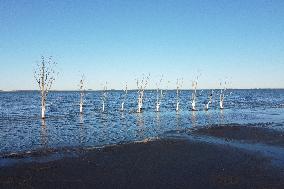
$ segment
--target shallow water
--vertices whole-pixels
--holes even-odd
[[[213,124],[223,124],[236,123],[245,124],[252,123],[262,127],[268,126],[280,130],[284,131],[284,90],[228,90],[225,100],[225,109],[221,111],[218,107],[219,103],[219,91],[215,90],[212,106],[209,111],[203,111],[209,92],[208,90],[198,91],[198,98],[197,107],[200,111],[194,112],[190,111],[190,103],[191,91],[181,91],[180,113],[175,111],[175,91],[166,91],[161,104],[161,111],[155,113],[156,91],[145,91],[144,112],[139,114],[135,113],[137,105],[137,91],[129,91],[124,112],[119,111],[121,104],[123,95],[122,91],[109,91],[105,112],[100,111],[102,105],[101,98],[102,92],[98,91],[91,92],[91,91],[86,92],[85,99],[84,115],[79,114],[79,92],[51,92],[48,98],[47,117],[45,121],[40,120],[40,97],[39,93],[34,91],[28,92],[0,92],[0,155],[5,154],[47,148],[99,146],[142,140],[151,137],[163,136],[166,132],[174,130],[182,130],[190,128],[196,128]]]

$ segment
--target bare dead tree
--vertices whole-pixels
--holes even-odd
[[[194,111],[196,111],[196,105],[197,91],[197,86],[198,82],[197,81],[193,81],[192,84],[193,89],[192,96],[192,100],[191,103],[193,112]]]
[[[196,106],[197,94],[197,90],[198,80],[200,75],[198,75],[194,81],[192,83],[192,87],[193,89],[191,101],[192,111],[197,111]]]
[[[103,87],[102,96],[101,95],[102,105],[102,112],[106,111],[105,110],[105,103],[106,105],[108,91],[107,86],[108,83],[106,81],[105,84]]]
[[[150,75],[149,73],[148,77],[147,75],[145,79],[144,75],[142,79],[140,83],[138,79],[136,80],[138,91],[138,106],[137,113],[141,113],[143,104],[143,100],[145,88],[147,87],[149,81]]]
[[[126,82],[125,87],[125,89],[123,89],[124,94],[123,92],[122,96],[123,94],[122,98],[121,109],[121,111],[124,111],[124,105],[127,98],[128,91],[128,87]]]
[[[203,110],[208,111],[209,110],[209,106],[212,102],[212,101],[214,90],[211,90],[211,93],[209,95],[209,99],[207,103],[205,105],[205,109]]]
[[[224,109],[224,105],[225,93],[227,89],[227,83],[225,80],[224,87],[222,90],[222,83],[220,82],[221,91],[220,92],[220,109]]]
[[[43,55],[41,58],[41,63],[39,63],[34,71],[34,75],[35,79],[38,84],[40,90],[41,96],[41,106],[42,110],[41,117],[43,119],[45,119],[46,105],[47,96],[48,96],[50,90],[55,80],[55,76],[58,74],[54,69],[57,63],[56,62],[52,60],[52,56],[51,56],[46,59]]]
[[[177,79],[176,84],[177,88],[176,89],[176,112],[180,111],[179,110],[180,100],[179,96],[181,87],[182,87],[183,83],[183,78],[181,79]]]
[[[83,74],[82,77],[80,81],[80,112],[82,115],[83,111],[84,98],[85,92],[84,84],[85,82],[85,78]]]
[[[162,75],[160,80],[159,83],[156,83],[157,91],[156,106],[156,112],[159,112],[160,111],[160,107],[163,96],[163,92],[161,88],[160,90],[160,86],[163,80],[163,75]]]

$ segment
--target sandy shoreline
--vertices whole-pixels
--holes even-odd
[[[183,139],[160,139],[153,141],[149,141],[111,146],[99,149],[94,149],[86,151],[77,157],[65,157],[61,159],[42,163],[35,162],[18,164],[12,166],[0,168],[0,188],[283,188],[284,184],[284,169],[273,165],[270,158],[257,153],[232,147],[228,145],[223,145]],[[283,133],[278,133],[267,130],[235,126],[228,127],[214,127],[197,130],[194,134],[208,135],[221,138],[226,138],[230,140],[243,140],[251,142],[261,142],[275,146],[283,147]]]
[[[232,124],[230,125],[226,125],[206,127],[198,129],[193,133],[209,136],[212,136],[225,139],[228,140],[235,140],[244,141],[252,143],[261,143],[276,146],[284,147],[284,132],[279,131],[272,129],[264,127],[257,127],[252,124],[252,125],[243,126],[236,124]]]

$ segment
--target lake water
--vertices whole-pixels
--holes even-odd
[[[181,91],[180,98],[180,110],[177,114],[175,110],[176,96],[176,91],[164,91],[164,97],[162,100],[160,112],[155,112],[156,92],[151,90],[145,91],[145,98],[143,103],[144,113],[135,113],[137,108],[137,91],[129,91],[124,107],[125,111],[120,111],[123,93],[122,91],[109,91],[106,106],[105,112],[101,111],[102,104],[101,97],[103,92],[97,91],[88,91],[85,95],[84,115],[79,114],[79,104],[80,96],[79,92],[50,92],[48,98],[47,117],[45,121],[41,121],[40,97],[39,92],[35,91],[26,92],[0,92],[0,155],[47,148],[76,147],[94,147],[127,142],[138,141],[151,137],[159,137],[170,131],[177,130],[192,129],[215,124],[228,124],[232,123],[247,124],[253,123],[261,127],[269,126],[273,129],[284,130],[284,90],[278,90],[230,90],[226,91],[227,95],[224,103],[225,107],[224,111],[219,109],[219,91],[215,90],[213,97],[213,101],[210,111],[204,111],[204,105],[208,99],[209,90],[198,91],[197,108],[200,110],[195,112],[190,111],[190,100],[192,91],[186,90]]]

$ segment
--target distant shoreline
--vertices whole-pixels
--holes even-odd
[[[284,88],[251,88],[247,89],[241,88],[227,88],[227,90],[284,90]],[[41,92],[38,90],[0,90],[0,92]],[[81,90],[50,90],[50,92],[78,92]],[[91,89],[87,89],[89,90],[85,90],[85,92],[100,92],[104,90],[99,89],[101,90]],[[196,90],[198,91],[203,90],[222,90],[220,89],[200,88]],[[107,91],[124,91],[121,89],[111,89]],[[193,89],[178,89],[181,91],[193,91]],[[177,89],[162,89],[160,90],[169,91],[174,91]],[[145,89],[145,91],[155,91],[158,89]],[[137,89],[128,89],[128,91],[137,91]]]

